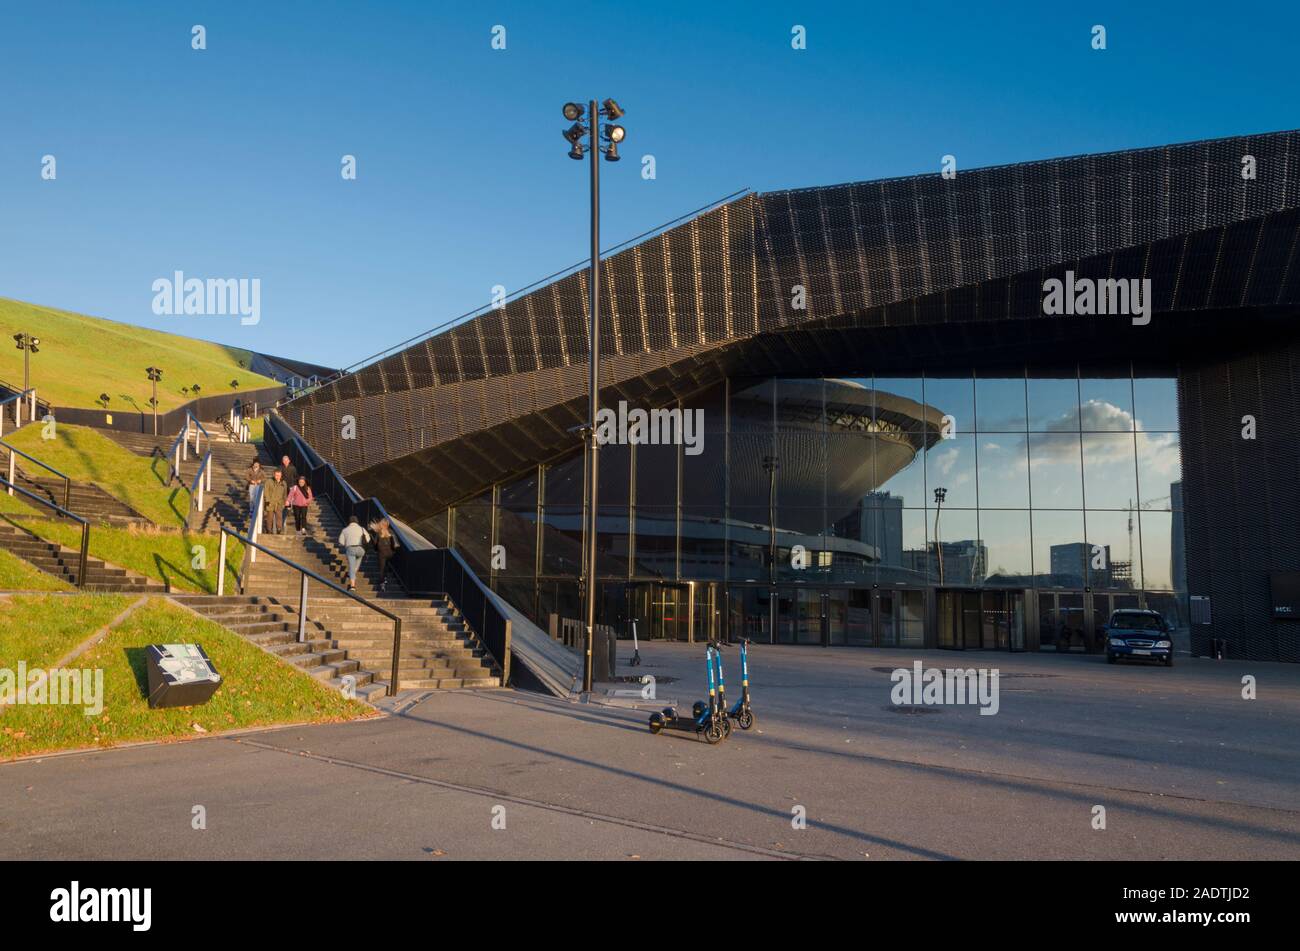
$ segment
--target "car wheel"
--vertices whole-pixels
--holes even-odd
[[[1174,664],[1174,658],[1171,653],[1164,661],[1164,666],[1168,667],[1172,667]]]

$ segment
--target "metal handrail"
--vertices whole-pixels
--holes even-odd
[[[288,559],[276,552],[222,525],[219,552],[218,596],[224,596],[225,560],[228,536],[235,538],[245,546],[246,559],[249,549],[261,552],[300,572],[302,577],[298,609],[299,626],[298,642],[305,642],[306,633],[308,581],[313,580],[392,620],[394,627],[392,666],[388,695],[393,697],[397,693],[400,667],[401,631],[402,622],[399,616],[382,608],[357,594]],[[239,585],[242,594],[245,585],[246,571],[242,567]]]
[[[38,465],[64,480],[64,509],[70,509],[70,496],[71,480],[69,476],[40,460],[0,440],[0,446],[10,452],[8,470],[9,480],[12,484],[15,478],[15,468],[14,453]],[[12,489],[8,494],[13,495]]]
[[[36,388],[32,387],[15,393],[10,396],[0,400],[0,436],[3,436],[4,410],[9,403],[17,401],[15,412],[15,425],[22,426],[22,407],[24,398],[30,397],[29,412],[29,422],[35,421],[37,408]]]
[[[0,477],[0,485],[8,486],[11,496],[14,490],[29,498],[55,510],[60,514],[68,517],[80,523],[82,527],[82,535],[80,548],[77,587],[84,588],[86,583],[90,521],[34,493],[15,485],[10,481]]]
[[[195,511],[202,512],[204,508],[205,492],[211,492],[212,451],[208,450],[200,464],[190,488],[191,504],[186,521],[190,528],[190,519]]]
[[[200,433],[208,439],[209,445],[214,441],[198,419],[194,417],[190,411],[186,409],[184,425],[178,433],[167,453],[170,463],[169,482],[171,478],[181,481],[181,461],[188,461],[190,428],[191,421],[196,426],[194,433],[194,451],[197,457],[200,447]]]

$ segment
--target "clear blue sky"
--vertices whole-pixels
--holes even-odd
[[[1266,2],[1242,6],[1202,3],[697,3],[586,4],[386,2],[5,2],[0,9],[0,295],[335,365],[346,364],[484,303],[496,283],[512,290],[582,258],[586,251],[586,169],[565,156],[560,105],[568,99],[614,96],[627,108],[625,162],[604,167],[607,246],[745,186],[764,190],[937,171],[942,154],[953,153],[963,168],[1300,126],[1294,75],[1300,4]],[[176,270],[198,277],[258,277],[262,284],[262,320],[254,327],[228,317],[156,317],[151,282]],[[357,156],[359,179],[347,183],[338,174],[344,153]],[[1108,28],[1108,50],[1089,48],[1093,24]],[[57,181],[40,180],[41,157],[57,157]],[[192,25],[207,27],[207,50],[190,49]],[[640,156],[656,156],[657,179],[640,178]],[[807,50],[790,49],[794,24],[807,28]],[[505,51],[490,49],[495,24],[507,27]]]

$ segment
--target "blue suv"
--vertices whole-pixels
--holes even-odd
[[[1106,655],[1108,663],[1116,663],[1120,658],[1157,661],[1167,666],[1173,666],[1172,630],[1159,612],[1148,610],[1126,609],[1113,612],[1108,623],[1104,628],[1106,640]]]

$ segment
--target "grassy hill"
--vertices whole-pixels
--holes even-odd
[[[251,354],[240,349],[0,297],[0,326],[5,332],[0,341],[0,379],[18,388],[23,382],[23,355],[11,340],[13,333],[28,332],[40,339],[39,352],[31,357],[31,381],[40,398],[56,406],[93,408],[102,392],[110,396],[109,410],[148,412],[151,389],[145,370],[150,365],[163,368],[163,379],[158,386],[159,412],[166,412],[192,399],[181,389],[198,383],[204,396],[236,392],[230,383],[237,379],[240,391],[275,386],[277,381],[247,371]],[[202,324],[180,318],[177,327],[196,328]]]

